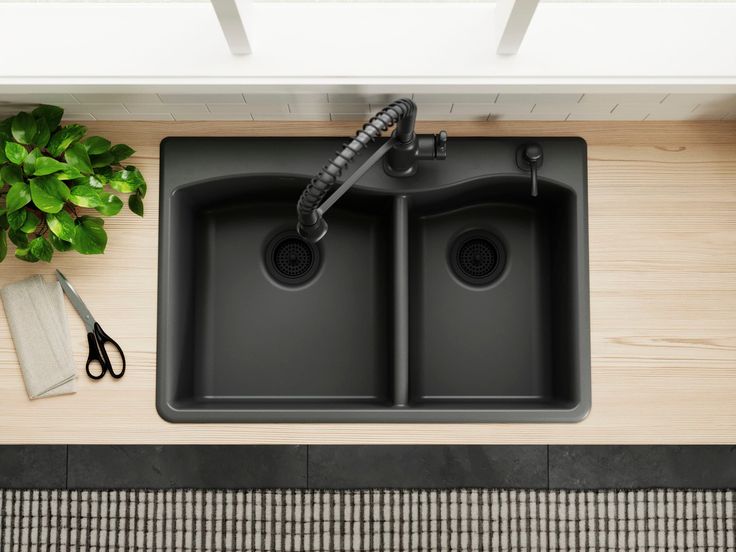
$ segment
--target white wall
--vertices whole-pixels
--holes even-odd
[[[410,94],[420,103],[422,117],[450,119],[618,119],[631,120],[681,118],[729,119],[735,117],[736,73],[736,3],[588,3],[541,2],[518,56],[496,56],[492,2],[414,3],[254,3],[245,20],[255,53],[250,56],[231,56],[209,3],[110,4],[0,3],[3,43],[21,45],[0,58],[0,111],[43,101],[60,104],[79,118],[212,119],[288,118],[293,119],[362,118],[388,97]]]

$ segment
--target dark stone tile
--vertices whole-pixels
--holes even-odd
[[[731,488],[736,487],[736,447],[730,446],[605,446],[550,446],[549,453],[550,487],[575,489],[598,488],[646,488],[650,487]]]
[[[309,488],[364,488],[379,487],[412,488],[493,487],[545,488],[547,484],[547,467],[546,446],[309,446]]]
[[[212,446],[189,445],[149,446],[129,445],[123,446],[69,445],[69,488],[174,488],[178,487],[199,488],[277,488],[306,486],[306,465],[307,451],[305,446]]]
[[[66,445],[0,445],[0,488],[64,488],[66,483]]]

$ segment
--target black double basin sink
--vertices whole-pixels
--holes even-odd
[[[591,403],[590,374],[586,142],[576,138],[535,139],[544,151],[537,198],[530,195],[530,175],[516,163],[517,150],[530,139],[450,138],[447,161],[422,164],[414,177],[392,178],[376,165],[328,212],[329,232],[318,244],[308,244],[295,233],[297,198],[323,161],[344,142],[336,138],[166,138],[161,146],[160,224],[158,306],[157,409],[165,420],[176,422],[574,422],[586,417]],[[381,144],[380,140],[363,155],[367,157]]]

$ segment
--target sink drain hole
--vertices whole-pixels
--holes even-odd
[[[266,268],[271,277],[280,283],[292,286],[303,284],[310,280],[316,273],[319,268],[320,260],[320,253],[317,246],[304,240],[294,231],[285,231],[272,238],[266,246],[265,261]]]
[[[505,251],[502,244],[498,238],[489,232],[481,230],[471,230],[461,234],[453,241],[450,248],[449,261],[453,272],[462,282],[476,286],[485,286],[496,280],[502,273],[505,263]]]

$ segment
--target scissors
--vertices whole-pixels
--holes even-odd
[[[108,336],[97,322],[65,276],[58,270],[56,270],[57,279],[66,295],[86,325],[89,348],[89,355],[85,367],[89,377],[96,380],[101,379],[108,371],[114,379],[120,378],[124,375],[126,366],[124,354],[118,343]],[[122,367],[119,371],[115,371],[105,348],[107,342],[116,348],[122,361]],[[99,372],[90,371],[90,365],[94,363],[99,364],[101,368]]]

